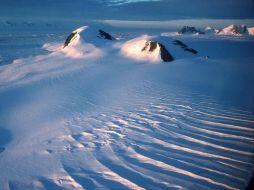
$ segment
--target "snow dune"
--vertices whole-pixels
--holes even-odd
[[[228,189],[233,190],[246,188],[254,167],[254,129],[253,98],[252,83],[254,78],[253,67],[253,41],[240,38],[236,41],[232,38],[224,39],[187,36],[139,35],[133,39],[129,38],[111,41],[97,37],[97,30],[93,31],[88,38],[84,27],[77,31],[78,36],[65,47],[63,42],[44,45],[50,52],[44,55],[15,60],[12,64],[0,66],[0,98],[1,102],[0,117],[0,189],[48,189],[136,189]],[[153,40],[163,44],[176,60],[164,63],[159,56],[159,50],[142,52],[142,49],[148,40]],[[188,47],[195,48],[199,53],[194,54],[175,44],[176,40],[180,41]],[[106,31],[113,35],[115,31]],[[223,54],[218,48],[223,48]],[[210,56],[209,60],[204,56]]]

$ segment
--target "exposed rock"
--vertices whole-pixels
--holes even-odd
[[[67,38],[64,44],[64,47],[68,46],[70,43],[72,41],[76,38],[77,34],[77,32],[72,32]]]
[[[190,48],[185,44],[183,42],[179,40],[175,40],[174,39],[173,44],[180,46],[183,50],[184,48],[184,51],[187,51],[194,54],[198,54],[198,51],[192,48]]]
[[[100,29],[99,32],[100,37],[101,37],[108,40],[115,40],[115,38],[113,37],[108,33]]]
[[[174,58],[173,57],[165,47],[164,45],[158,42],[154,41],[147,41],[145,45],[142,49],[142,52],[146,51],[151,52],[155,51],[158,47],[160,51],[160,53],[161,59],[165,62],[169,62],[174,60]]]
[[[183,48],[187,47],[188,46],[181,41],[179,40],[175,40],[172,42],[176,45],[178,45],[182,47]]]
[[[78,37],[80,37],[80,39],[88,43],[96,43],[99,41],[96,39],[101,38],[108,40],[115,40],[115,38],[111,35],[108,33],[100,29],[97,29],[92,27],[86,26],[84,26],[77,29],[70,34],[65,41],[64,46],[65,47],[71,44],[72,41]]]
[[[189,47],[181,41],[179,40],[175,40],[174,39],[173,44],[183,47],[181,48],[184,48]]]
[[[183,26],[182,29],[181,29],[176,33],[181,34],[205,34],[205,32],[203,32],[199,30],[198,30],[194,27],[187,26]]]
[[[143,51],[148,50],[146,51],[153,52],[157,47],[158,42],[151,41],[147,41],[145,45],[142,50]]]
[[[164,62],[170,62],[174,60],[173,56],[171,55],[165,47],[165,46],[160,43],[157,44],[160,46],[161,57]]]
[[[194,54],[195,54],[199,53],[194,49],[187,47],[183,49],[185,50],[183,51],[187,51],[190,52]]]

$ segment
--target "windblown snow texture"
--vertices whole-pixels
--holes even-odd
[[[59,40],[43,45],[48,51],[38,55],[17,59],[10,64],[0,65],[0,190],[40,190],[127,189],[179,189],[230,190],[245,189],[250,181],[254,167],[254,115],[253,88],[254,74],[253,63],[254,39],[250,36],[198,35],[176,35],[176,33],[159,32],[148,35],[151,31],[146,29],[138,32],[131,28],[126,27],[125,31],[113,27],[104,30],[117,40],[108,40],[98,36],[98,30],[92,27],[85,26],[77,29],[68,37],[68,32]],[[54,34],[49,39],[56,39]],[[192,49],[193,53],[186,50]]]

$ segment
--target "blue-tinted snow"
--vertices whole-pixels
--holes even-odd
[[[27,0],[0,1],[0,189],[7,190],[34,190],[73,189],[77,190],[90,189],[209,189],[245,189],[254,170],[254,95],[253,86],[254,76],[253,37],[243,36],[224,36],[206,35],[194,36],[190,35],[176,36],[171,34],[184,25],[191,25],[202,28],[208,26],[222,28],[230,24],[245,24],[253,27],[254,3],[250,0],[209,0],[162,0],[158,1],[138,0],[45,0],[41,1]],[[162,32],[165,45],[176,55],[176,61],[166,64],[162,62],[155,64],[148,62],[140,62],[122,55],[120,49],[126,41],[144,34],[159,36]],[[77,58],[71,56],[79,52],[70,48],[70,54],[61,50],[62,44],[71,31],[84,24],[90,25],[92,21],[121,40],[102,46],[88,49],[93,56],[86,57],[87,49],[81,51],[85,54]],[[172,39],[178,39],[200,52],[195,56],[187,54],[172,44]]]
[[[155,64],[148,62],[142,62],[126,57],[120,53],[121,44],[135,37],[148,33],[160,35],[160,30],[109,27],[107,31],[119,37],[119,41],[109,42],[103,40],[98,48],[102,54],[97,54],[97,48],[81,49],[83,43],[68,47],[64,50],[58,49],[53,52],[17,60],[12,64],[0,66],[0,105],[1,135],[4,137],[0,144],[0,189],[78,189],[194,189],[245,189],[254,167],[254,157],[253,146],[254,142],[253,85],[254,76],[253,61],[253,38],[246,36],[226,36],[202,35],[198,36],[188,35],[177,36],[166,33],[156,39],[161,40],[177,59],[170,63],[159,62]],[[197,56],[191,55],[172,44],[172,38],[180,40],[199,52]],[[95,53],[95,57],[86,56],[88,50]],[[85,53],[79,57],[75,57],[78,51]],[[59,39],[59,47],[65,42]],[[53,35],[52,39],[58,40]],[[208,55],[209,59],[204,58]]]

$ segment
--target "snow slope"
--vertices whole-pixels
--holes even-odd
[[[86,41],[86,31],[64,48],[64,41],[43,46],[51,51],[46,54],[16,60],[11,64],[0,66],[0,175],[0,190],[28,189],[78,189],[199,189],[245,189],[254,169],[254,118],[253,85],[254,77],[253,60],[254,42],[252,38],[242,37],[223,38],[207,36],[183,36],[151,35],[140,34],[134,37],[123,37],[119,40],[111,41],[99,38],[92,32],[90,38]],[[167,63],[158,58],[158,48],[155,52],[141,51],[147,40],[160,42],[174,56],[175,60]],[[197,55],[184,50],[188,47],[197,50]],[[117,28],[106,32],[117,34]],[[131,33],[131,28],[126,32]]]

